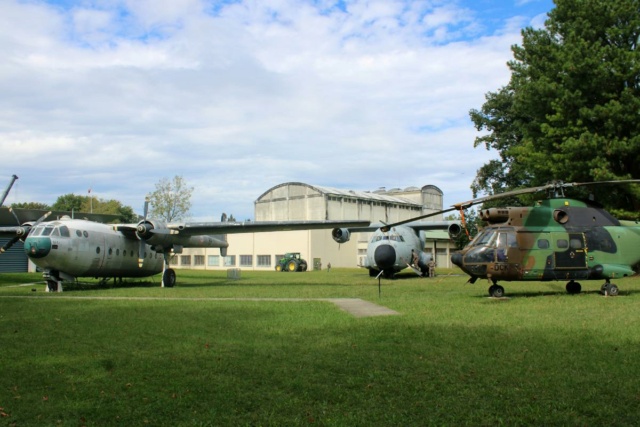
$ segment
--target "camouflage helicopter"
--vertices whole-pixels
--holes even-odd
[[[491,281],[489,296],[502,297],[505,291],[498,281],[540,281],[567,280],[566,291],[571,294],[580,293],[582,288],[578,280],[602,280],[601,293],[613,296],[618,295],[619,289],[611,280],[636,274],[635,268],[640,265],[640,223],[633,221],[622,221],[615,218],[595,202],[565,198],[564,189],[570,187],[605,184],[640,183],[640,180],[624,180],[580,183],[553,182],[542,186],[516,190],[479,198],[454,205],[449,209],[412,219],[413,220],[456,210],[462,210],[483,202],[548,190],[550,197],[529,207],[488,208],[480,211],[478,216],[487,224],[468,245],[451,255],[452,262],[470,276],[469,283],[475,283],[479,278]],[[386,227],[400,225],[396,223]]]

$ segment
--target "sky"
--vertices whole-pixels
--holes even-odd
[[[522,27],[540,28],[554,5],[551,0],[225,0],[221,1],[195,0],[0,0],[0,189],[4,189],[13,174],[19,176],[5,204],[17,202],[54,203],[59,195],[71,193],[118,200],[141,214],[145,197],[161,179],[180,175],[193,188],[191,221],[218,221],[223,211],[239,220],[254,219],[254,202],[273,186],[289,181],[359,191],[436,185],[444,192],[444,207],[472,198],[470,186],[480,166],[499,155],[480,146],[474,149],[474,139],[480,135],[469,118],[469,110],[481,108],[486,96],[507,84],[511,75],[506,63],[512,59],[511,45],[520,44]]]

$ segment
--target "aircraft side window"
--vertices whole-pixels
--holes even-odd
[[[573,249],[579,249],[583,248],[582,240],[578,238],[571,238],[570,241],[570,247]]]
[[[86,238],[88,238],[88,233],[87,231],[83,231],[83,236]]]
[[[97,248],[96,246],[96,254],[100,254],[101,249],[100,249],[99,245]]]
[[[567,240],[565,239],[558,239],[557,243],[557,247],[561,249],[564,249],[569,247],[569,244]]]
[[[59,227],[61,237],[70,237],[70,232],[68,228],[68,227],[63,225]]]
[[[78,230],[76,230],[76,234],[78,237],[82,237],[82,231]]]
[[[116,256],[119,256],[120,252],[118,248],[116,251]]]
[[[545,239],[540,239],[537,241],[537,245],[539,249],[548,249],[550,246],[549,240]]]
[[[109,256],[111,256],[113,252],[113,249],[111,248],[109,248],[108,252]]]

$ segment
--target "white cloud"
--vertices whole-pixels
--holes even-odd
[[[508,81],[507,61],[511,58],[510,46],[518,42],[523,13],[515,13],[492,29],[474,10],[445,3],[353,0],[342,7],[330,1],[248,0],[215,5],[199,1],[154,2],[148,1],[100,2],[100,7],[80,6],[68,9],[13,0],[0,4],[0,94],[0,147],[4,158],[15,158],[0,176],[20,175],[20,201],[53,202],[57,196],[71,192],[84,193],[90,185],[98,197],[115,198],[139,211],[144,197],[161,178],[180,174],[194,187],[193,217],[217,219],[222,210],[243,219],[253,216],[253,201],[270,187],[289,180],[362,190],[435,184],[448,195],[470,196],[469,186],[477,170],[492,154],[472,147],[476,133],[468,118],[469,109],[481,107],[486,92],[496,90]]]

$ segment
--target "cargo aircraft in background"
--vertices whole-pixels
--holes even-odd
[[[627,180],[574,183],[554,182],[538,187],[525,188],[479,198],[456,204],[450,208],[385,226],[382,230],[387,232],[414,221],[456,210],[463,210],[480,203],[526,194],[548,191],[548,197],[528,207],[506,207],[481,209],[478,216],[487,224],[466,247],[451,256],[451,261],[470,276],[469,282],[474,283],[479,279],[487,279],[490,283],[488,291],[490,296],[502,297],[505,291],[498,281],[538,281],[567,280],[566,291],[571,294],[580,293],[582,288],[578,280],[597,280],[604,281],[599,290],[606,295],[616,296],[619,292],[618,287],[611,280],[636,274],[640,264],[640,223],[636,221],[623,221],[616,219],[595,201],[570,199],[564,196],[564,188],[599,185],[619,185],[640,183],[638,179]]]
[[[364,226],[336,228],[332,230],[332,238],[340,244],[349,241],[352,233],[365,232],[373,232],[367,247],[367,255],[361,268],[368,268],[370,277],[378,277],[383,276],[390,279],[394,278],[395,274],[408,267],[415,271],[418,275],[423,276],[428,272],[428,263],[432,260],[433,254],[425,252],[426,231],[432,230],[446,230],[451,238],[455,237],[461,232],[460,221],[411,221],[385,229],[388,224],[376,223]]]
[[[226,256],[228,244],[225,234],[298,230],[331,229],[337,227],[355,227],[368,225],[370,221],[294,221],[169,223],[147,218],[148,204],[147,200],[144,205],[144,218],[137,223],[121,224],[105,224],[83,219],[73,219],[67,216],[51,221],[45,221],[52,213],[47,213],[35,221],[21,223],[12,211],[18,225],[0,228],[0,236],[12,237],[0,252],[6,251],[19,240],[23,240],[25,253],[41,269],[49,291],[62,291],[62,282],[73,281],[80,277],[96,277],[104,280],[128,277],[145,277],[163,273],[161,287],[173,287],[177,281],[175,271],[168,266],[172,254],[181,253],[183,248],[220,248],[220,256]]]

